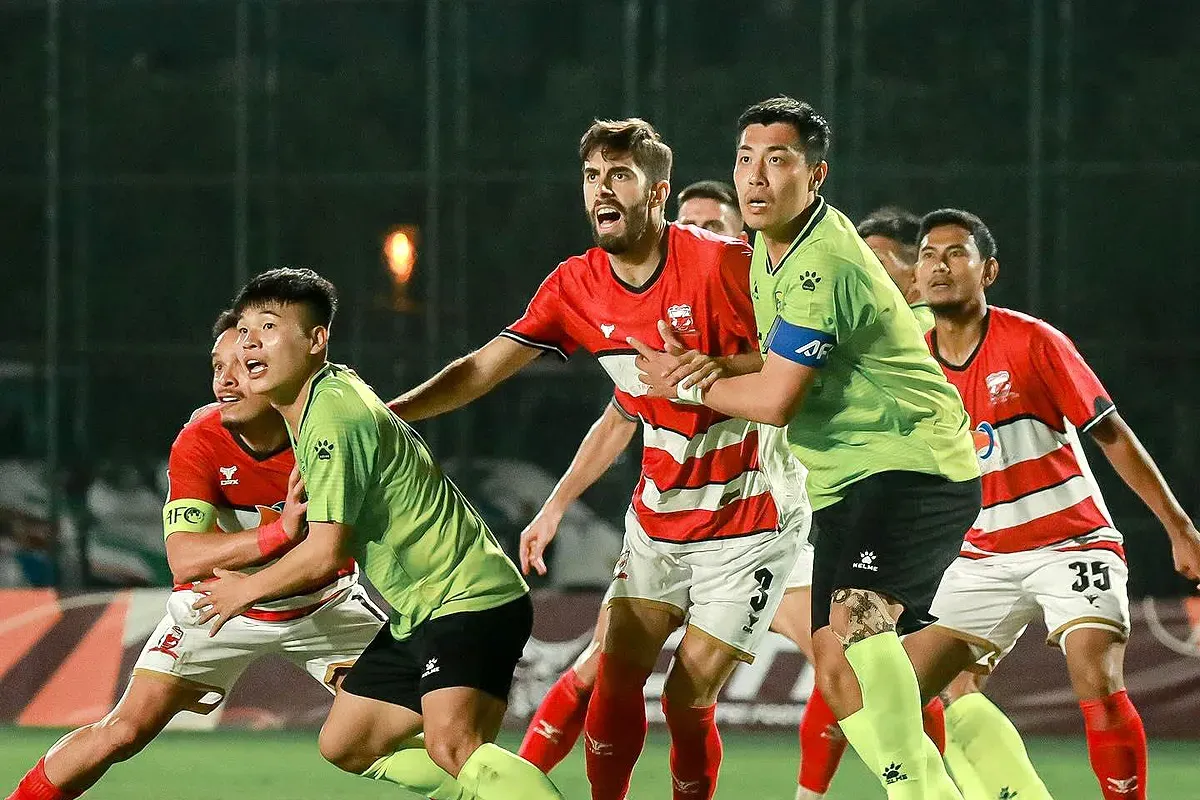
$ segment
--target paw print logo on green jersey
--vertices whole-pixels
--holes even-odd
[[[318,460],[330,460],[334,449],[334,444],[327,439],[321,439],[313,446],[316,453]]]
[[[815,271],[806,271],[800,275],[800,284],[801,288],[810,292],[815,290],[822,279]]]

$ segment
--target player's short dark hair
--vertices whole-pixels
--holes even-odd
[[[214,341],[227,331],[236,327],[240,316],[231,308],[220,312],[213,324],[211,331],[211,335]]]
[[[918,235],[918,244],[935,226],[954,225],[969,231],[974,238],[982,259],[995,258],[998,254],[998,249],[992,233],[980,217],[961,209],[945,208],[930,212],[922,218]]]
[[[717,180],[703,180],[688,185],[677,194],[677,203],[681,205],[692,199],[709,199],[740,211],[739,205],[735,190],[727,183]]]
[[[580,161],[585,161],[592,152],[599,148],[604,156],[630,153],[635,164],[644,171],[651,183],[670,180],[673,156],[671,150],[651,124],[639,118],[630,118],[622,120],[595,120],[581,138],[579,146]]]
[[[331,325],[338,303],[336,290],[332,283],[310,269],[277,268],[258,274],[241,290],[234,301],[233,309],[239,316],[251,308],[259,308],[271,303],[299,304],[305,307],[310,316],[310,321],[316,325],[327,327]]]
[[[807,102],[781,95],[753,104],[743,112],[738,121],[738,136],[751,124],[769,125],[775,123],[786,123],[792,125],[799,135],[806,161],[812,167],[825,159],[832,141],[832,133],[828,121]]]
[[[859,236],[865,239],[869,236],[882,236],[895,240],[903,245],[915,248],[920,240],[921,218],[909,210],[895,206],[884,206],[868,214],[856,227]]]

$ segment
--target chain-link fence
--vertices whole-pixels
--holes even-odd
[[[1044,316],[1076,339],[1191,511],[1196,512],[1198,348],[1189,226],[1200,210],[1199,106],[1188,99],[1200,64],[1200,9],[1128,0],[1005,0],[984,4],[937,0],[747,0],[736,5],[694,0],[11,0],[0,7],[0,212],[6,222],[0,259],[12,312],[0,337],[0,453],[5,471],[0,583],[164,581],[156,506],[161,462],[187,413],[207,400],[208,325],[246,277],[272,264],[310,265],[334,280],[344,297],[333,357],[354,364],[386,396],[407,387],[517,318],[540,279],[560,260],[590,243],[580,201],[575,142],[592,117],[641,115],[653,120],[676,151],[675,185],[731,174],[734,122],[744,105],[780,91],[808,99],[831,118],[836,136],[826,197],[852,216],[888,202],[922,211],[951,204],[973,209],[991,224],[999,242],[1002,271],[992,301]],[[422,427],[440,456],[464,464],[527,462],[556,476],[612,389],[592,363],[578,358],[564,366],[540,363],[476,405]],[[1094,465],[1129,544],[1135,592],[1177,592],[1162,530],[1104,464]],[[413,282],[401,299],[384,266],[382,240],[397,225],[417,226],[420,246]],[[633,457],[611,472],[586,499],[615,526],[638,471]],[[537,506],[535,498],[507,504],[474,494],[468,477],[466,491],[516,532]]]

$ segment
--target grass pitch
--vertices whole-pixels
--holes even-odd
[[[378,800],[415,797],[394,786],[345,775],[323,761],[316,750],[316,732],[284,732],[221,731],[210,733],[166,733],[131,761],[116,766],[85,798],[92,800]],[[792,800],[795,791],[796,737],[779,734],[728,733],[717,800]],[[1101,795],[1089,768],[1083,739],[1032,738],[1026,741],[1035,763],[1056,800],[1094,800]],[[1193,742],[1151,742],[1150,785],[1154,800],[1195,800],[1198,745]],[[63,731],[0,727],[0,794],[7,794]],[[670,797],[665,734],[652,732],[633,778],[630,800],[659,800]],[[857,758],[849,753],[830,791],[829,800],[853,800],[884,797],[884,792]],[[586,800],[589,796],[580,747],[551,775],[567,799]],[[520,737],[507,731],[499,743],[514,749]]]

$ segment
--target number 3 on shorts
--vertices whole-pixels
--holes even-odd
[[[771,587],[774,576],[770,570],[764,567],[759,569],[754,573],[754,577],[758,583],[758,587],[755,593],[750,599],[750,605],[752,610],[756,612],[761,612],[766,606],[768,602],[768,591]]]
[[[1070,588],[1077,592],[1083,592],[1092,587],[1100,591],[1108,590],[1111,586],[1109,571],[1109,566],[1099,561],[1086,562],[1076,561],[1068,565],[1075,573],[1075,581]]]

